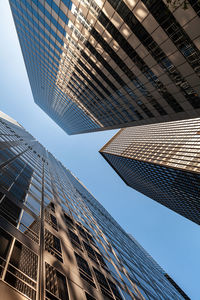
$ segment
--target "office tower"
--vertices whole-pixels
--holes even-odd
[[[102,155],[124,181],[128,185],[133,188],[194,222],[200,225],[200,200],[199,202],[200,189],[200,118],[164,123],[147,125],[123,129],[118,132],[100,151]]]
[[[57,160],[21,126],[13,120],[4,115],[0,114],[0,208],[0,291],[1,299],[8,300],[23,300],[28,299],[39,300],[102,300],[109,299],[113,300],[144,299],[189,299],[184,293],[133,238],[129,236],[74,175]]]
[[[81,133],[175,120],[194,118],[200,116],[200,89],[199,85],[200,69],[200,45],[199,41],[200,31],[199,9],[198,0],[188,0],[188,10],[181,8],[175,9],[168,8],[162,0],[123,0],[73,0],[10,0],[11,7],[23,54],[35,102],[61,127],[69,134]]]

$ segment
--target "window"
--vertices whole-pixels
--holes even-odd
[[[39,243],[39,236],[40,220],[36,218],[35,218],[28,213],[24,210],[23,213],[22,217],[20,221],[19,230],[24,233],[24,235],[28,236],[30,238],[36,242]]]
[[[84,245],[84,246],[87,252],[88,256],[98,264],[98,262],[95,255],[95,252],[91,246],[84,242],[83,241]]]
[[[38,216],[40,215],[40,202],[34,198],[29,194],[28,195],[26,199],[25,204],[32,212]]]
[[[67,285],[65,276],[58,271],[53,267],[46,263],[45,262],[46,278],[46,298],[52,300],[56,300],[60,299],[63,300],[67,300],[69,299]]]
[[[51,214],[50,215],[51,221],[57,228],[57,221],[55,216]]]
[[[1,276],[3,269],[5,265],[6,260],[5,260],[7,256],[11,242],[12,238],[7,232],[0,228],[0,276]]]
[[[49,212],[49,209],[45,209],[45,219],[48,224],[52,226],[52,228],[56,230],[57,231],[58,231],[57,220],[55,216]]]
[[[53,212],[55,212],[55,207],[54,203],[50,202],[50,207]]]
[[[0,228],[0,256],[4,258],[6,258],[8,251],[12,238],[7,232]]]
[[[89,233],[79,225],[77,223],[76,225],[77,227],[81,236],[87,240],[89,242],[93,242],[91,243],[95,244],[95,242],[91,234]]]
[[[95,284],[94,284],[92,275],[88,264],[86,260],[81,257],[81,256],[76,253],[75,252],[76,262],[77,260],[77,265],[78,265],[81,278],[82,278],[94,287],[95,287]]]
[[[4,197],[0,204],[0,208],[1,216],[2,216],[14,225],[17,226],[18,221],[21,210],[22,209],[7,197]]]
[[[64,213],[65,221],[68,226],[73,227],[74,227],[74,223],[72,219],[73,218],[71,218],[67,215]]]
[[[113,282],[108,279],[108,282],[111,289],[113,293],[116,297],[118,299],[122,300],[122,298],[117,287]]]
[[[89,300],[95,300],[97,299],[91,296],[91,295],[86,292],[85,293],[86,299]]]
[[[101,290],[104,295],[110,299],[115,299],[112,296],[110,288],[105,277],[101,272],[94,268],[93,268],[98,282],[100,286]]]
[[[36,287],[38,262],[38,258],[36,254],[28,248],[18,241],[16,239],[14,246],[6,274],[5,279],[6,282],[27,296],[31,299],[35,300],[36,298]]]
[[[45,250],[46,250],[54,256],[59,260],[62,262],[63,262],[62,257],[62,253],[60,239],[58,238],[49,231],[46,228],[45,233]]]
[[[21,271],[31,278],[35,280],[37,279],[37,268],[38,258],[36,254],[24,245],[19,242],[20,241],[15,241],[15,243],[11,257],[10,262],[12,265],[16,267]]]
[[[72,244],[76,247],[77,247],[82,250],[81,244],[79,238],[74,232],[69,229],[68,230],[70,239]]]

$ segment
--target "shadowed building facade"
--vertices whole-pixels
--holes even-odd
[[[92,195],[87,190],[73,174],[68,170],[15,121],[0,113],[0,268],[0,291],[1,299],[8,300],[23,300],[27,299],[38,300],[95,300],[161,299],[189,299],[175,283],[134,239],[128,235]]]
[[[103,156],[119,175],[123,179],[126,184],[194,222],[200,225],[200,202],[199,198],[200,192],[200,118],[195,119],[156,124],[135,127],[123,129],[118,132],[100,151]]]
[[[162,0],[123,0],[84,0],[80,1],[62,0],[9,0],[22,50],[35,102],[61,127],[69,134],[73,134],[138,125],[198,117],[200,113],[200,44],[199,40],[200,32],[199,7],[198,0],[188,0],[188,10],[181,8],[168,8]]]

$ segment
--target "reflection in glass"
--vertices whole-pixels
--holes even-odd
[[[35,213],[38,217],[40,214],[40,203],[29,194],[28,195],[26,199],[25,204],[33,213]]]
[[[40,222],[25,211],[23,211],[23,213],[22,217],[20,221],[19,230],[25,234],[27,236],[33,240],[38,243],[39,241],[39,230]]]
[[[41,198],[41,191],[40,191],[33,185],[31,185],[29,191],[30,189],[30,191],[34,196],[40,200]]]

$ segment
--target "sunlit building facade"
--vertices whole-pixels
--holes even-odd
[[[73,134],[145,124],[192,118],[200,116],[200,88],[199,84],[200,76],[200,25],[198,0],[188,0],[188,9],[167,7],[165,1],[159,0],[105,0],[31,0],[10,0],[11,7],[27,70],[35,102],[61,127],[69,134]]]
[[[38,300],[102,300],[109,299],[113,300],[144,299],[189,299],[184,293],[157,264],[137,242],[125,232],[96,199],[92,196],[78,179],[57,160],[21,126],[13,120],[0,113],[0,268],[0,291],[1,299],[8,300],[23,300],[27,299]]]
[[[199,198],[200,192],[200,118],[148,125],[122,129],[99,151],[103,156],[125,182],[126,184],[178,213],[194,222],[200,225],[200,202]]]

